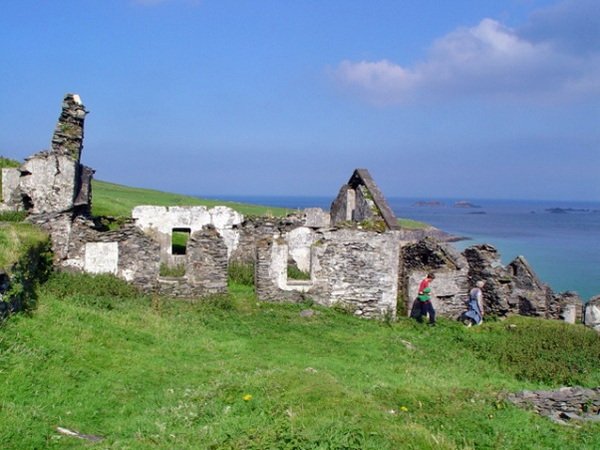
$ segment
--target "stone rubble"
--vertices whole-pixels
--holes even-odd
[[[532,409],[537,413],[548,418],[557,423],[563,425],[580,421],[587,421],[600,422],[600,387],[594,388],[572,387],[565,387],[552,391],[524,391],[516,393],[512,393],[507,396],[507,400],[516,405],[523,408]]]

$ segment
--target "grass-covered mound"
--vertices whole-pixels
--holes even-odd
[[[258,303],[250,287],[233,283],[230,294],[192,303],[139,295],[129,286],[109,276],[57,275],[51,279],[40,292],[39,306],[31,317],[17,316],[0,328],[0,440],[3,448],[165,448],[306,449],[491,448],[600,448],[600,423],[566,428],[503,401],[503,392],[557,387],[566,381],[587,386],[600,385],[598,365],[600,337],[589,329],[547,321],[523,318],[468,329],[444,319],[433,329],[404,319],[392,324],[358,319],[339,311],[306,305],[282,305]],[[56,426],[106,438],[98,445],[57,434]],[[556,379],[538,363],[540,358],[551,357]],[[311,306],[317,314],[301,318],[300,311]],[[505,355],[514,351],[519,355],[512,360]],[[536,348],[520,352],[525,345]]]

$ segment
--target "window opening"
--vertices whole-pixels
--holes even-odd
[[[187,245],[191,233],[191,229],[187,228],[175,228],[172,230],[171,249],[173,255],[186,255]]]

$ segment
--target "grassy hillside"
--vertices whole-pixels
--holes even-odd
[[[181,206],[203,205],[209,207],[220,205],[228,206],[245,215],[260,215],[269,214],[275,216],[283,216],[293,211],[285,208],[275,208],[224,201],[202,199],[195,197],[169,193],[147,189],[130,187],[97,180],[93,180],[93,195],[92,214],[97,215],[122,216],[129,217],[133,207],[140,205]]]
[[[39,290],[36,309],[29,314],[14,316],[0,327],[0,447],[8,449],[42,448],[215,449],[462,449],[466,448],[533,449],[600,448],[600,423],[563,427],[504,401],[507,392],[573,385],[600,386],[600,335],[583,327],[521,317],[468,329],[442,318],[436,328],[421,326],[406,318],[394,323],[361,320],[343,312],[310,305],[279,305],[258,302],[251,286],[230,281],[230,294],[201,300],[181,301],[142,295],[121,281],[109,276],[57,274]],[[129,216],[132,207],[139,204],[183,205],[223,203],[94,181],[94,214]],[[44,238],[28,225],[0,226],[0,254],[6,267],[24,240]],[[98,444],[58,433],[57,426],[103,438]],[[230,204],[244,214],[265,214],[268,208]],[[311,307],[316,314],[302,318],[300,310]],[[285,214],[285,210],[271,209],[273,215]]]
[[[600,337],[590,329],[522,317],[469,329],[442,319],[436,328],[423,327],[405,318],[394,324],[359,319],[338,311],[305,305],[258,304],[251,288],[233,283],[230,295],[195,302],[171,301],[157,297],[138,296],[132,288],[108,276],[55,276],[41,291],[37,310],[31,315],[11,318],[0,330],[0,441],[5,449],[43,448],[216,449],[454,449],[477,448],[522,449],[532,448],[563,449],[600,448],[600,423],[565,428],[504,401],[505,392],[570,384],[599,385]],[[59,427],[105,438],[97,445],[57,433]],[[300,311],[310,306],[317,312],[313,317],[300,317]]]

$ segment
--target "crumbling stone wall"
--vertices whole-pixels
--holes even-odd
[[[436,277],[430,285],[433,293],[432,302],[437,314],[447,317],[457,318],[464,312],[469,290],[469,266],[464,256],[451,247],[431,238],[426,238],[415,243],[402,246],[401,257],[402,276],[400,280],[400,291],[403,295],[407,313],[411,311],[418,293],[418,288],[421,281],[429,272],[433,272]]]
[[[286,272],[289,247],[287,233],[277,233],[271,236],[266,236],[257,243],[256,291],[259,300],[278,301],[299,301],[310,299],[321,305],[330,306],[337,305],[347,309],[358,316],[371,317],[395,316],[396,312],[399,249],[397,237],[393,232],[381,233],[349,229],[339,230],[318,231],[314,233],[314,240],[310,248],[310,280],[305,281],[289,280]]]
[[[3,199],[4,209],[19,210],[27,210],[34,214],[67,212],[77,208],[84,213],[89,213],[91,193],[91,179],[94,171],[79,164],[83,143],[83,128],[86,111],[78,95],[68,93],[64,99],[61,113],[52,138],[51,150],[40,152],[26,159],[24,163],[18,170],[19,175],[17,183],[15,170],[3,171]]]
[[[9,210],[13,211],[22,209],[22,199],[19,191],[20,173],[19,169],[15,168],[2,168],[2,201],[1,210]]]
[[[182,260],[172,253],[172,234],[174,229],[189,229],[191,234],[201,230],[206,226],[210,225],[215,228],[225,243],[228,255],[235,251],[238,245],[240,232],[239,227],[243,220],[243,216],[239,213],[230,208],[223,206],[208,208],[204,206],[179,206],[173,207],[151,206],[136,206],[132,212],[132,216],[139,228],[160,243],[160,251],[161,261],[171,266],[175,265]]]
[[[330,218],[329,213],[319,208],[307,208],[301,212],[290,214],[285,217],[280,218],[276,217],[245,217],[241,224],[233,227],[239,232],[238,246],[230,253],[230,261],[242,263],[254,263],[256,259],[256,243],[264,237],[273,235],[275,233],[285,233],[299,229],[305,230],[295,232],[298,233],[297,245],[291,242],[290,244],[292,248],[299,248],[290,252],[297,259],[296,263],[302,266],[302,270],[307,270],[307,256],[301,235],[311,233],[308,230],[328,229],[330,225]],[[300,262],[300,254],[304,254],[304,262]]]
[[[227,292],[227,283],[228,249],[223,238],[213,226],[208,225],[192,234],[188,242],[188,250],[185,256],[185,275],[181,277],[159,277],[158,281],[159,293],[175,297],[195,297]]]
[[[596,422],[600,420],[600,388],[564,387],[557,390],[551,391],[522,391],[517,393],[509,394],[507,400],[522,408],[531,409],[540,415],[547,417],[554,422],[563,425],[575,422],[593,421]]]
[[[373,223],[381,223],[382,229],[397,230],[400,228],[397,220],[386,200],[368,171],[365,169],[356,169],[347,184],[343,185],[331,206],[331,221],[332,225],[336,225],[340,223],[349,221],[358,222],[369,221]]]
[[[575,293],[569,292],[556,294],[546,285],[541,282],[524,257],[520,256],[506,266],[502,265],[499,254],[493,246],[486,244],[469,247],[461,254],[452,247],[431,238],[426,238],[415,243],[407,244],[402,247],[401,275],[399,281],[399,291],[404,295],[407,312],[410,312],[417,294],[419,284],[428,272],[433,272],[436,277],[431,284],[433,294],[432,301],[437,313],[442,316],[457,318],[465,311],[469,291],[479,280],[486,282],[483,295],[485,312],[501,316],[516,314],[560,320],[570,323],[580,323],[582,316],[581,299]]]
[[[585,325],[599,332],[600,332],[600,295],[591,298],[585,306],[584,313],[584,321]]]
[[[132,222],[126,223],[117,230],[105,231],[91,220],[84,217],[64,213],[62,214],[42,214],[30,216],[29,220],[48,232],[52,240],[55,266],[62,270],[78,272],[105,273],[111,273],[131,283],[145,291],[150,292],[154,291],[159,273],[160,260],[159,244],[138,229]],[[103,257],[109,260],[98,259]]]
[[[470,265],[469,278],[474,281],[483,279],[486,283],[484,291],[484,301],[487,311],[502,316],[509,314],[517,314],[541,317],[548,317],[550,309],[559,316],[561,311],[560,304],[555,304],[552,308],[548,306],[554,303],[554,297],[550,288],[541,282],[524,257],[520,256],[511,262],[508,266],[504,267],[500,260],[500,255],[492,245],[483,244],[465,249],[464,254]]]
[[[93,222],[82,217],[77,217],[74,221],[71,229],[68,253],[60,265],[63,269],[83,271],[91,271],[97,273],[105,270],[149,292],[155,290],[160,264],[158,243],[143,233],[131,222],[123,224],[118,230],[102,231]],[[110,244],[117,249],[116,264],[110,271],[106,267],[91,266],[90,252],[96,253],[98,249],[93,247],[99,243]],[[115,259],[114,255],[110,258]]]

